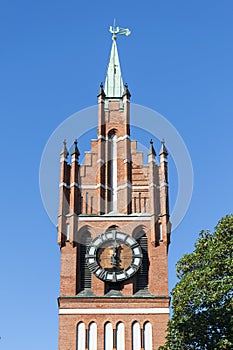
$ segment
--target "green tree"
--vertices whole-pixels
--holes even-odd
[[[200,350],[208,350],[233,349],[233,215],[228,215],[219,221],[213,233],[202,231],[195,245],[195,249],[193,253],[184,255],[177,264],[176,269],[179,281],[171,292],[172,296],[172,305],[173,313],[168,325],[167,338],[166,345],[159,348],[159,350],[187,350],[191,349]]]

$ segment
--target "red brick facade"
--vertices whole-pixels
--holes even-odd
[[[98,96],[98,138],[91,141],[91,151],[85,154],[85,160],[83,165],[79,165],[79,153],[76,143],[69,162],[65,145],[61,155],[60,198],[58,225],[58,240],[61,251],[61,263],[59,307],[59,350],[79,350],[77,343],[77,325],[82,321],[85,325],[86,333],[84,342],[86,349],[93,350],[93,346],[88,347],[89,326],[93,321],[97,327],[97,350],[104,350],[104,330],[107,322],[112,323],[113,335],[119,321],[123,323],[125,335],[124,346],[120,345],[119,349],[133,350],[138,348],[133,345],[132,328],[135,321],[139,323],[142,335],[140,349],[147,350],[143,336],[143,328],[146,322],[150,322],[152,329],[152,348],[147,348],[155,350],[164,343],[166,328],[169,317],[169,310],[167,254],[170,234],[167,175],[167,153],[164,144],[161,150],[159,164],[156,163],[156,156],[152,143],[148,155],[148,164],[143,165],[143,156],[136,148],[136,141],[130,140],[130,95],[127,89],[121,98],[107,98],[102,88]],[[94,238],[103,233],[113,226],[118,230],[132,236],[139,241],[143,236],[145,258],[144,271],[138,272],[132,277],[120,283],[108,284],[90,273],[85,263],[85,246]],[[115,138],[116,165],[112,166],[111,138],[113,134]],[[113,340],[113,348],[118,349],[117,343]],[[113,173],[118,178],[113,180]]]

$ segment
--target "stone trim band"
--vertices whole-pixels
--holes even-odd
[[[170,313],[169,308],[84,308],[66,309],[62,309],[64,308],[58,310],[60,315],[75,314],[168,314]]]

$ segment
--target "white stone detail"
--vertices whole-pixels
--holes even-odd
[[[160,163],[165,162],[167,163],[168,161],[166,157],[162,156],[160,156]]]
[[[122,184],[117,187],[117,190],[120,190],[128,187],[131,188],[131,185],[127,183],[123,184]]]
[[[136,190],[142,190],[150,188],[148,187],[150,186],[144,185],[146,186],[140,185],[142,186],[138,185],[135,185],[131,187],[133,188],[131,189]]]
[[[92,217],[94,216],[89,216],[85,215],[85,217],[83,216],[78,216],[78,220],[81,221],[113,221],[111,220],[118,221],[150,221],[152,215],[143,215],[145,214],[138,216],[113,216],[115,215],[108,216],[110,215],[106,216],[102,215],[103,216],[98,216]],[[138,214],[133,214],[136,215]]]
[[[65,182],[61,182],[59,185],[59,187],[63,187],[63,186],[67,188],[69,188],[69,187]]]
[[[64,309],[63,308],[59,309],[59,315],[64,315],[81,314],[169,314],[169,308],[78,308]]]
[[[78,183],[74,182],[69,185],[71,186],[67,186],[70,188],[75,186],[76,187],[80,188],[80,185]]]
[[[160,189],[160,186],[156,184],[152,183],[148,185],[150,186],[148,187],[154,187],[158,189]]]
[[[116,142],[122,141],[126,139],[129,139],[130,141],[130,136],[126,134],[126,135],[118,137]]]
[[[71,186],[76,186],[82,189],[95,189],[98,187],[95,185],[90,185],[92,184],[85,185],[81,185],[81,186],[76,183],[73,183],[69,186],[73,187]]]
[[[102,140],[106,141],[106,137],[102,136],[104,135],[100,135],[99,134],[98,139],[104,139]]]
[[[158,164],[156,162],[156,158],[151,155],[149,155],[148,158],[148,163],[152,162],[156,164]]]
[[[61,157],[60,160],[61,163],[65,161],[66,162],[68,163],[68,158],[66,157]]]
[[[137,185],[133,185],[133,186],[129,183],[122,184],[117,187],[117,190],[119,190],[129,187],[127,188],[131,188],[133,190],[146,190],[150,188],[151,187],[155,187],[158,189],[159,189],[164,186],[168,187],[168,183],[164,182],[159,185],[152,183],[148,186],[147,185],[143,186]],[[96,189],[100,187],[107,189],[111,191],[112,189],[108,186],[104,186],[103,184],[99,183],[96,185],[89,184],[83,185],[80,186],[80,185],[75,182],[74,182],[69,185],[68,186],[65,182],[61,182],[58,187],[62,187],[63,186],[67,188],[71,188],[71,187],[75,186],[81,189]]]

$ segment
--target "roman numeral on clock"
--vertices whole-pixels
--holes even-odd
[[[98,277],[102,279],[106,279],[107,277],[108,272],[104,270],[102,270],[99,275]]]
[[[89,267],[89,269],[92,270],[90,271],[94,273],[98,270],[99,266],[98,263],[95,261],[91,263],[88,263]]]

